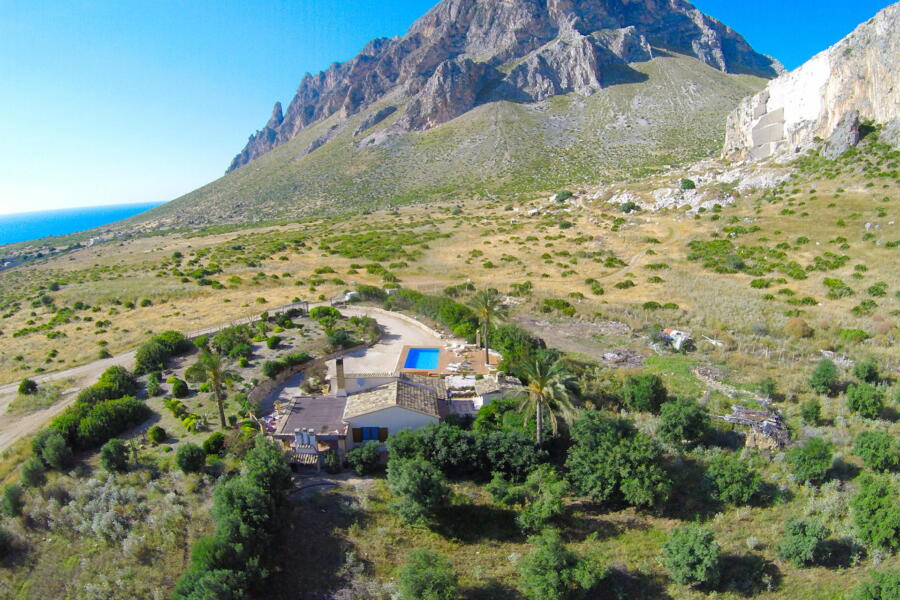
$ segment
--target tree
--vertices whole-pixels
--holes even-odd
[[[811,388],[819,394],[828,395],[832,394],[839,384],[839,372],[837,367],[834,362],[828,359],[824,359],[819,362],[811,375],[809,382]]]
[[[410,554],[406,562],[400,569],[398,579],[399,592],[401,600],[454,600],[459,598],[458,577],[450,562],[442,556],[426,549],[415,549]]]
[[[380,443],[376,441],[371,441],[355,447],[346,453],[346,458],[347,462],[353,471],[359,476],[370,475],[376,471],[380,457]]]
[[[21,395],[31,395],[37,392],[38,388],[38,384],[34,381],[30,379],[26,378],[21,381],[18,387],[18,393]]]
[[[489,344],[490,332],[497,322],[503,320],[507,316],[508,310],[504,303],[501,294],[495,289],[489,288],[476,292],[473,296],[470,301],[471,306],[473,307],[482,327],[482,334],[485,353],[485,363],[489,364]]]
[[[672,577],[678,584],[696,586],[713,586],[719,581],[719,562],[720,548],[711,531],[696,524],[689,524],[673,530],[663,545],[663,562]]]
[[[725,503],[739,505],[747,504],[750,500],[759,490],[761,484],[760,475],[735,455],[722,453],[713,457],[707,469],[705,477],[705,486],[714,499]]]
[[[884,399],[883,394],[879,389],[868,383],[862,383],[855,385],[848,386],[846,394],[847,398],[848,407],[852,412],[857,413],[866,418],[873,419],[878,418],[884,406]]]
[[[704,436],[709,425],[709,418],[705,409],[692,399],[678,399],[673,401],[663,403],[660,412],[660,424],[657,432],[660,439],[664,442],[672,445],[679,446],[685,442],[689,445],[698,441]]]
[[[253,446],[244,457],[243,476],[256,486],[263,490],[269,497],[280,501],[284,495],[293,485],[293,477],[289,461],[278,443],[260,434],[256,436]]]
[[[59,471],[63,471],[71,465],[73,457],[73,453],[66,442],[62,435],[57,432],[54,432],[45,439],[40,456],[47,465],[52,468]]]
[[[5,486],[3,490],[2,497],[0,497],[0,512],[5,515],[11,517],[16,517],[21,515],[24,503],[23,498],[24,492],[21,486],[15,483],[12,483]]]
[[[225,429],[227,425],[224,411],[225,387],[236,375],[233,371],[228,369],[221,355],[206,351],[201,351],[197,361],[191,368],[192,374],[199,381],[210,382],[219,413],[221,429]]]
[[[609,416],[594,410],[584,412],[580,418],[573,423],[571,433],[573,444],[569,451],[566,465],[569,472],[569,481],[576,492],[601,502],[619,498],[635,506],[648,506],[664,501],[671,491],[672,482],[662,465],[662,451],[650,436],[636,431],[630,421]]]
[[[777,555],[781,558],[789,561],[798,568],[822,563],[829,555],[824,543],[830,532],[819,519],[802,520],[794,517],[787,522],[782,536],[776,548]]]
[[[787,454],[787,459],[798,482],[817,484],[825,480],[826,474],[832,463],[832,445],[818,437],[811,437],[806,440],[803,445],[791,449]]]
[[[103,468],[110,473],[123,472],[127,469],[127,465],[129,450],[127,446],[123,440],[116,438],[112,438],[103,445],[100,450],[100,463]]]
[[[224,456],[225,450],[225,443],[226,439],[224,434],[220,432],[214,432],[203,442],[202,447],[207,455],[211,455]]]
[[[558,533],[548,530],[541,534],[528,539],[536,548],[520,560],[518,566],[520,576],[519,587],[528,600],[574,600],[588,597],[587,595],[607,574],[595,556],[580,556],[564,546]]]
[[[147,432],[147,438],[152,445],[157,445],[165,441],[168,437],[168,435],[164,428],[158,425],[153,425]]]
[[[568,484],[551,465],[542,465],[529,475],[525,482],[519,485],[511,483],[501,474],[497,473],[488,485],[487,490],[495,500],[505,505],[518,507],[516,519],[518,524],[524,532],[537,533],[564,514],[565,508],[563,500],[568,490]]]
[[[184,443],[177,449],[175,460],[179,469],[186,473],[190,473],[199,472],[205,466],[206,454],[204,450],[196,444],[190,443]]]
[[[176,398],[185,398],[189,396],[190,392],[190,388],[185,381],[176,377],[169,380],[171,387],[171,394]]]
[[[849,600],[900,600],[900,569],[895,569],[882,572],[873,571],[869,580],[861,584],[857,587],[849,598]]]
[[[402,520],[411,524],[425,524],[434,517],[436,511],[445,505],[449,496],[449,490],[440,471],[432,464],[423,459],[392,459],[388,462],[387,479],[390,490],[399,497],[392,507]]]
[[[572,403],[570,388],[573,380],[561,360],[547,361],[537,359],[524,364],[522,374],[527,382],[519,410],[525,413],[526,422],[533,413],[536,417],[536,443],[541,447],[543,440],[543,419],[546,414],[554,434],[558,432],[558,420],[557,413],[567,416],[575,414],[575,409]]]
[[[41,459],[36,456],[33,456],[22,465],[20,475],[22,486],[33,488],[41,487],[46,481],[45,467]]]
[[[860,381],[868,383],[875,383],[880,379],[878,365],[874,357],[870,357],[862,361],[857,362],[854,366],[853,370],[854,376],[858,378]]]
[[[858,434],[854,442],[853,452],[860,457],[866,466],[876,471],[892,471],[900,467],[900,449],[893,435],[883,431],[864,430]]]
[[[801,406],[801,417],[807,424],[814,425],[819,421],[821,414],[821,404],[817,399],[813,398],[805,402]]]
[[[630,375],[622,388],[623,400],[627,408],[634,411],[645,412],[657,412],[667,398],[667,391],[660,377],[654,374]]]
[[[861,481],[859,491],[850,501],[854,522],[860,537],[868,546],[886,548],[893,551],[900,548],[900,495],[889,475],[878,475],[868,474]]]

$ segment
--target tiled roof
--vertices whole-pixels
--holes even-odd
[[[438,403],[438,396],[434,389],[418,384],[403,380],[398,380],[362,393],[352,395],[348,397],[343,416],[345,420],[386,409],[394,407],[399,407],[439,418]]]
[[[443,399],[447,398],[447,391],[445,381],[443,377],[434,377],[412,373],[401,373],[401,378],[422,386],[428,387],[434,390],[438,398]]]
[[[342,421],[342,417],[347,399],[333,396],[323,397],[297,397],[290,403],[288,411],[279,424],[276,436],[292,436],[295,429],[313,429],[316,434],[325,435],[339,435],[346,429]]]
[[[493,393],[501,393],[521,389],[522,385],[517,378],[508,378],[504,376],[498,376],[497,379],[490,377],[486,377],[482,379],[476,379],[474,383],[475,391],[477,395],[482,396]]]

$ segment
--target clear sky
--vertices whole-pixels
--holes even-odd
[[[348,60],[373,37],[399,35],[437,0],[280,0],[0,0],[0,214],[55,208],[171,200],[220,176],[251,133],[264,124],[276,99],[288,103],[305,71],[319,71],[334,61]],[[697,7],[741,32],[758,51],[774,56],[791,69],[833,43],[888,4],[886,0],[837,1],[833,0],[696,0]]]

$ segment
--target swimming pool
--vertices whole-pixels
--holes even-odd
[[[439,359],[440,349],[434,348],[410,348],[407,354],[404,364],[404,368],[409,369],[436,370],[439,363]]]

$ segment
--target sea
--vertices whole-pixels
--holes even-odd
[[[67,235],[109,224],[144,212],[162,204],[158,202],[150,203],[104,206],[86,207],[4,215],[0,215],[0,245],[26,241],[53,236]]]

